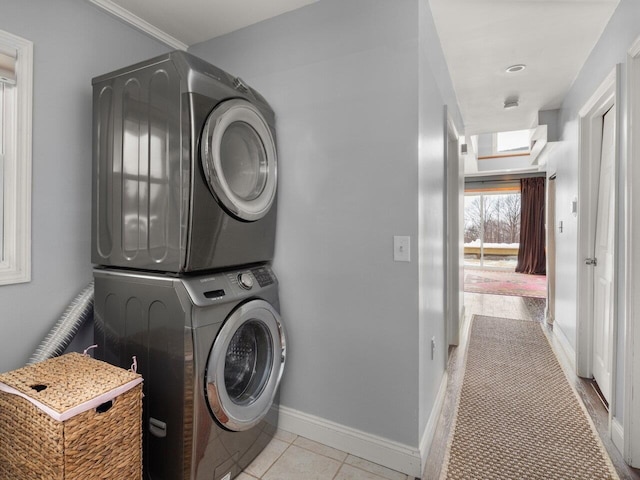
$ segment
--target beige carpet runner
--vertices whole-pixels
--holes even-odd
[[[567,480],[619,479],[573,389],[569,384],[551,348],[539,323],[474,315],[464,375],[452,437],[449,444],[441,479],[471,480],[512,479]]]

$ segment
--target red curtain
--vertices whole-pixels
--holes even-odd
[[[541,177],[521,179],[521,217],[520,244],[516,272],[530,274],[546,274],[545,237],[545,179]]]

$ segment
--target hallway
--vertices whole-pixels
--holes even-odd
[[[455,416],[456,401],[462,385],[468,345],[468,335],[464,335],[461,346],[451,348],[448,366],[449,381],[443,409],[438,423],[434,440],[427,461],[423,479],[436,479],[440,476]],[[568,364],[555,343],[555,337],[549,334],[553,326],[546,325],[545,331],[554,351],[572,386],[577,392],[591,418],[621,480],[640,480],[640,471],[628,467],[611,441],[607,432],[608,422],[608,413],[589,381],[568,374]],[[544,322],[545,299],[465,293],[465,328],[466,330],[473,315],[479,315]]]

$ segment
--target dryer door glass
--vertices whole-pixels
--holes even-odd
[[[237,99],[222,102],[210,113],[203,130],[200,153],[204,172],[211,192],[229,213],[241,220],[248,221],[255,221],[267,214],[275,198],[277,183],[277,164],[275,144],[269,125],[259,110],[248,101]]]
[[[261,300],[251,300],[237,308],[226,320],[219,332],[210,351],[205,374],[205,395],[211,414],[217,422],[227,429],[237,431],[246,430],[256,425],[267,415],[275,397],[284,366],[286,354],[286,340],[284,330],[278,314],[268,302]]]
[[[259,197],[264,190],[267,178],[267,159],[263,145],[256,131],[249,124],[242,122],[235,122],[227,128],[222,137],[220,148],[220,157],[223,176],[232,192],[244,201],[252,201]]]

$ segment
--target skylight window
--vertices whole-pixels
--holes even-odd
[[[530,147],[529,142],[530,134],[531,134],[530,130],[517,130],[519,131],[499,132],[496,136],[496,151],[500,153],[519,152],[528,151]]]

